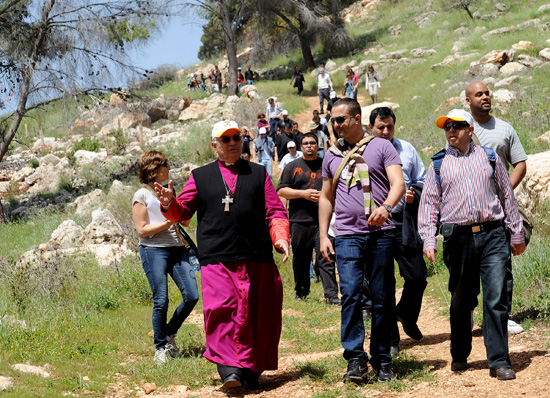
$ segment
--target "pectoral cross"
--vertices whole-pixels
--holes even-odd
[[[233,198],[230,197],[229,193],[227,193],[225,197],[226,198],[222,198],[222,203],[225,204],[224,210],[225,212],[229,212],[229,204],[232,203],[233,203]]]

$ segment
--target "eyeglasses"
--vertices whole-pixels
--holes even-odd
[[[342,116],[334,117],[331,119],[331,123],[334,125],[335,123],[342,124],[348,119],[355,117],[355,115],[353,116]]]
[[[470,126],[467,122],[461,121],[452,121],[444,124],[444,129],[445,131],[449,131],[452,127],[453,128],[456,130],[462,129],[470,127]]]
[[[300,145],[305,146],[313,146],[317,145],[317,142],[313,141],[309,141],[307,142],[302,142],[302,144]]]
[[[236,135],[229,136],[225,136],[219,137],[221,141],[225,144],[231,143],[230,142],[232,138],[233,140],[233,141],[237,143],[241,141],[241,137],[240,134],[234,134]]]

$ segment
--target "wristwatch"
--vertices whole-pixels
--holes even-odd
[[[391,205],[383,203],[382,206],[383,207],[389,212],[387,213],[391,213],[392,209],[393,209]]]

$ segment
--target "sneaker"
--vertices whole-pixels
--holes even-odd
[[[521,333],[524,330],[522,326],[518,324],[514,321],[510,319],[508,321],[507,327],[508,325],[508,333],[509,335],[513,335]]]
[[[167,363],[168,361],[168,355],[167,357],[168,351],[163,347],[156,350],[154,358],[154,362],[158,365],[162,365]]]
[[[181,354],[181,352],[178,346],[176,345],[175,340],[176,335],[174,334],[167,337],[167,343],[165,347],[165,349],[169,355],[173,358],[178,358]]]
[[[364,379],[368,372],[368,361],[364,359],[358,358],[351,358],[348,362],[347,372],[344,376],[344,382],[348,382],[348,381],[356,383],[363,383]]]
[[[380,369],[374,369],[375,378],[376,376],[380,382],[385,382],[393,379],[395,376],[391,369],[391,365],[382,365]]]

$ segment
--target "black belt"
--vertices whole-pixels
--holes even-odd
[[[470,235],[482,232],[488,232],[492,230],[497,229],[503,225],[502,219],[497,221],[492,221],[483,223],[479,223],[467,225],[455,225],[454,230],[458,233],[464,235]]]

